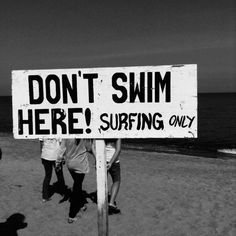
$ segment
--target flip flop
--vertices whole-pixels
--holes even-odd
[[[52,200],[51,198],[46,198],[48,199],[42,199],[42,202],[45,203]]]
[[[68,221],[68,223],[71,224],[77,221],[79,219],[77,217],[71,218],[69,216]]]
[[[115,206],[111,205],[109,205],[108,208],[108,214],[111,215],[116,214],[120,214],[121,212],[122,211]]]

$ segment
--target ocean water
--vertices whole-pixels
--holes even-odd
[[[222,154],[218,152],[218,150],[225,149],[236,149],[236,93],[210,93],[206,94],[198,94],[198,139],[149,139],[145,140],[145,145],[142,144],[144,140],[137,140],[135,143],[136,146],[144,148],[148,150],[162,151],[169,152],[190,154],[196,155],[200,155],[212,157],[222,157]],[[134,142],[131,140],[126,140],[130,145]],[[235,157],[235,155],[228,154],[229,157]],[[223,154],[224,156],[227,154]]]
[[[198,139],[127,139],[123,140],[123,145],[129,148],[140,149],[148,151],[153,151],[194,154],[198,155],[200,154],[208,156],[214,155],[220,149],[236,149],[236,93],[213,93],[209,94],[198,94]],[[0,133],[12,133],[12,111],[11,96],[7,97],[0,97]]]

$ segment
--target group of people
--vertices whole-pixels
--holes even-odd
[[[86,201],[83,196],[82,186],[85,176],[90,170],[88,158],[90,155],[96,158],[96,149],[94,140],[88,139],[75,139],[40,139],[42,165],[44,166],[45,174],[42,187],[42,201],[45,203],[51,200],[50,182],[52,177],[52,173],[54,168],[58,181],[58,186],[60,194],[64,194],[68,191],[63,174],[63,165],[65,163],[74,181],[70,198],[70,203],[68,223],[74,223],[77,219],[76,215],[81,210],[86,210]],[[121,176],[119,156],[121,149],[121,139],[104,139],[105,144],[107,165],[107,170],[111,177],[112,181],[108,206],[108,214],[119,214],[121,210],[117,207],[116,198],[119,191]]]

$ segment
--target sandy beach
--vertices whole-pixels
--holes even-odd
[[[236,234],[236,159],[217,159],[183,155],[136,151],[123,149],[120,157],[122,170],[122,182],[117,201],[123,214],[109,216],[109,235],[114,236],[138,236],[218,236],[232,236]],[[88,209],[84,212],[79,220],[73,224],[67,224],[69,201],[59,203],[62,197],[56,193],[52,196],[52,201],[45,203],[41,202],[41,191],[44,172],[40,159],[39,142],[35,140],[15,140],[10,135],[0,134],[0,145],[3,153],[0,165],[0,230],[4,227],[6,219],[17,212],[24,215],[27,226],[17,231],[18,236],[77,236],[75,235],[97,236],[97,205],[88,197]],[[96,190],[96,173],[91,158],[91,171],[86,177],[82,188],[89,194]],[[66,168],[64,168],[64,174],[67,186],[72,187],[72,180]],[[53,174],[52,184],[56,181],[55,174]]]

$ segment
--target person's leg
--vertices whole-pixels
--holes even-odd
[[[67,186],[66,188],[63,172],[63,166],[61,162],[60,166],[61,167],[56,169],[55,166],[55,162],[54,165],[54,167],[58,182],[59,192],[61,194],[65,194],[65,193],[67,189]]]
[[[73,188],[70,201],[69,218],[75,218],[77,214],[82,206],[82,185],[85,175],[86,174],[81,174],[73,172],[70,172],[72,177],[74,181]]]
[[[50,183],[52,175],[53,163],[54,163],[53,161],[49,161],[44,159],[42,159],[42,163],[44,167],[45,172],[45,176],[43,181],[42,196],[43,200],[50,200],[51,193],[50,192]]]
[[[108,172],[110,173],[112,180],[113,184],[112,182],[111,190],[111,194],[109,202],[109,206],[112,212],[113,210],[114,212],[115,213],[120,213],[120,211],[116,206],[116,205],[115,201],[119,191],[121,181],[120,168],[120,163],[114,163],[111,168],[110,168]]]

